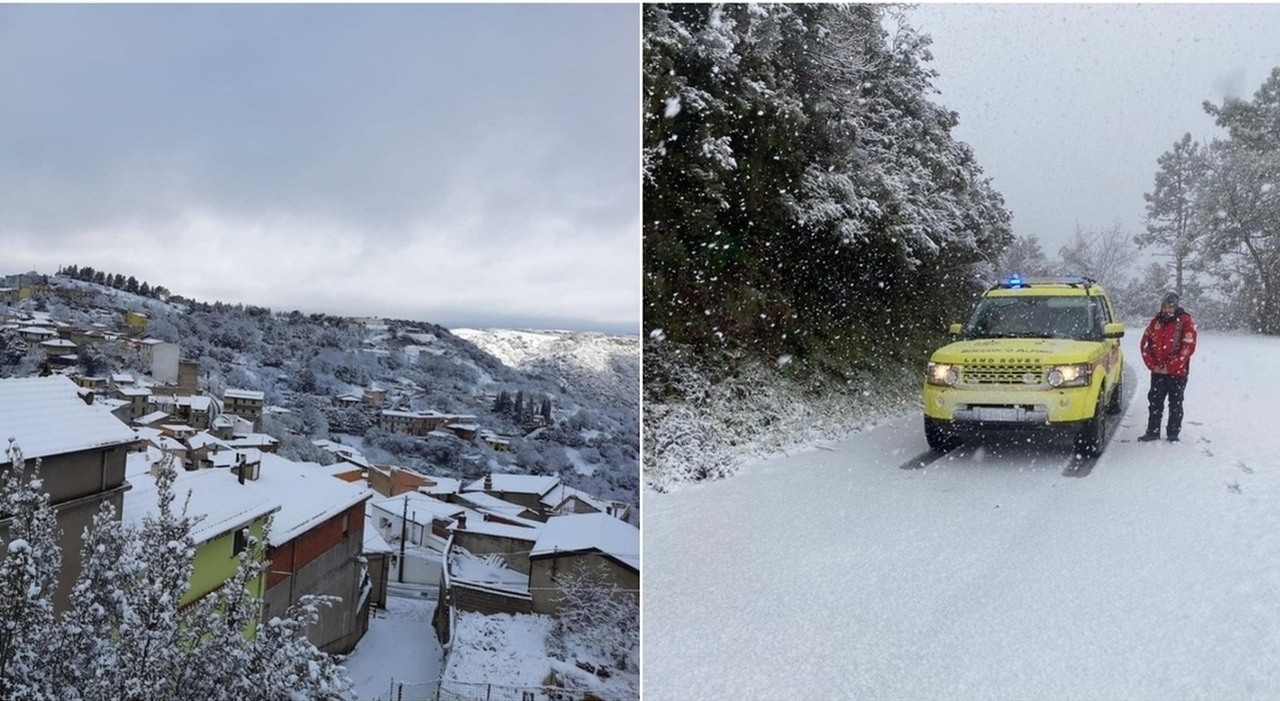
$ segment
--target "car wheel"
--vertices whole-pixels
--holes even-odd
[[[1109,399],[1106,408],[1106,413],[1112,415],[1119,415],[1122,411],[1121,401],[1122,399],[1123,375],[1122,373],[1121,380],[1111,391]]]
[[[939,452],[947,452],[957,447],[963,442],[962,438],[946,430],[938,421],[926,417],[924,421],[926,439],[931,450]]]
[[[1106,430],[1106,411],[1096,411],[1095,416],[1080,429],[1075,438],[1075,452],[1085,458],[1097,457],[1103,453]]]

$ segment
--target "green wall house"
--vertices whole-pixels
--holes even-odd
[[[179,471],[174,486],[174,509],[180,510],[189,497],[188,514],[200,520],[191,530],[196,547],[190,588],[179,602],[183,607],[219,588],[235,574],[238,566],[237,554],[247,547],[247,541],[241,533],[247,528],[256,538],[261,538],[268,518],[281,509],[280,500],[262,490],[248,488],[227,470]],[[133,486],[124,499],[124,520],[140,525],[145,516],[158,513],[158,496],[154,477],[149,470],[131,470],[127,478]],[[262,597],[265,592],[265,574],[250,589],[255,596]]]

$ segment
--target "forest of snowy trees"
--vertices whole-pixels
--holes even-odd
[[[897,365],[920,354],[947,322],[966,312],[983,273],[994,270],[995,257],[1011,240],[1010,217],[967,146],[950,136],[958,115],[931,101],[928,39],[914,31],[892,6],[871,5],[645,5],[644,10],[644,316],[647,331],[697,354],[791,359],[794,365],[844,371]],[[651,375],[646,354],[646,388],[662,379]]]

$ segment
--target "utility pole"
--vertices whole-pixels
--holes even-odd
[[[399,583],[403,583],[403,575],[405,556],[405,543],[407,535],[407,500],[408,494],[404,494],[404,503],[402,513],[402,529],[400,543],[400,553],[398,579]]]

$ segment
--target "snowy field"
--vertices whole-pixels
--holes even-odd
[[[645,495],[642,672],[645,699],[1029,699],[1280,699],[1280,448],[1275,439],[1280,380],[1271,363],[1280,356],[1280,339],[1202,332],[1187,391],[1182,443],[1137,443],[1145,427],[1147,377],[1136,348],[1141,326],[1130,329],[1125,340],[1130,400],[1103,456],[1084,475],[1068,472],[1069,446],[968,445],[920,468],[927,451],[919,416],[888,420],[843,441],[749,465],[731,479]]]
[[[364,700],[389,698],[392,679],[403,682],[433,682],[439,678],[443,660],[443,653],[430,622],[437,602],[416,595],[415,591],[391,589],[388,593],[387,610],[375,611],[371,617],[369,630],[348,658],[345,665],[354,683],[358,698]]]

